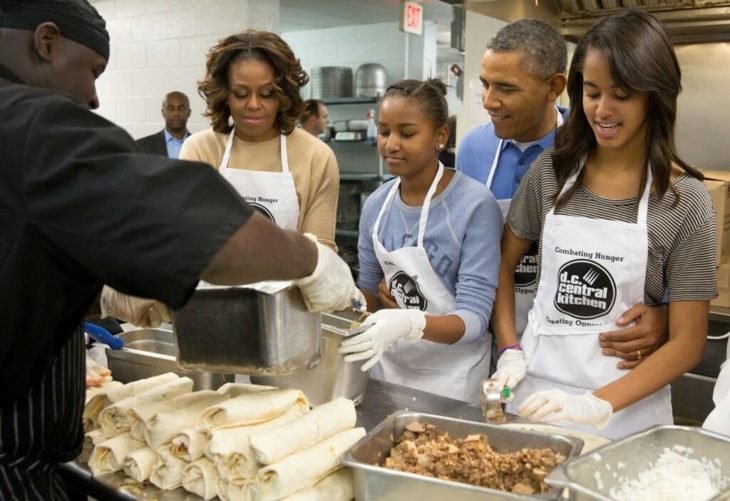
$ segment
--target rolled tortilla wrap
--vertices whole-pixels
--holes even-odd
[[[348,468],[342,468],[329,475],[310,488],[298,492],[288,497],[284,498],[287,501],[351,501],[354,497],[354,491],[352,479],[352,471]]]
[[[170,444],[169,449],[172,455],[188,462],[195,461],[203,456],[210,437],[206,434],[198,431],[192,426],[182,430],[173,437]]]
[[[195,392],[200,395],[195,401],[184,407],[159,413],[147,423],[144,433],[145,440],[151,448],[156,449],[169,444],[174,437],[183,430],[194,426],[203,410],[228,398],[226,395],[221,395],[215,392],[213,394],[206,392]]]
[[[81,463],[88,463],[89,460],[95,446],[106,440],[107,440],[102,431],[98,428],[85,433],[83,442],[82,451],[77,460]]]
[[[208,459],[203,457],[189,464],[183,469],[182,484],[183,488],[188,491],[201,497],[207,501],[214,498],[218,495],[218,474],[214,464]]]
[[[131,425],[129,418],[129,410],[133,407],[137,406],[142,407],[157,402],[170,399],[183,394],[192,392],[193,382],[191,378],[183,377],[160,385],[133,396],[128,397],[105,408],[99,415],[98,421],[101,428],[107,437],[112,437],[121,433],[129,432]]]
[[[220,475],[233,479],[252,479],[261,466],[256,460],[249,443],[249,437],[253,434],[273,429],[281,429],[302,415],[306,410],[300,407],[293,407],[283,415],[266,422],[251,426],[215,429],[210,432],[210,440],[206,449],[205,454],[216,466]]]
[[[225,383],[215,391],[223,395],[227,395],[232,398],[244,394],[277,389],[277,387],[263,385],[259,385],[243,383]]]
[[[239,479],[230,479],[219,475],[218,480],[218,496],[223,501],[248,501],[249,498],[244,497],[248,494],[246,483],[246,481]]]
[[[310,487],[340,467],[337,461],[339,457],[365,435],[365,428],[355,428],[338,433],[309,449],[295,453],[259,470],[254,480],[246,482],[246,494],[249,499],[256,501],[260,500],[279,499]]]
[[[198,431],[207,432],[213,428],[224,427],[247,426],[265,422],[283,414],[293,406],[309,409],[309,404],[302,391],[291,389],[279,389],[243,394],[210,407],[203,412],[198,420],[196,427]]]
[[[113,385],[109,388],[105,385],[101,385],[104,390],[97,392],[93,392],[93,395],[89,397],[89,393],[87,389],[87,398],[83,416],[84,421],[90,421],[93,429],[98,426],[97,421],[98,416],[101,411],[108,406],[130,396],[138,394],[159,385],[180,378],[176,373],[169,372],[164,374],[141,380],[128,383],[121,386],[117,385]]]
[[[130,434],[136,439],[141,440],[145,439],[144,432],[149,422],[159,413],[175,411],[200,401],[211,402],[212,397],[221,397],[218,393],[212,390],[203,390],[198,392],[187,393],[165,400],[149,403],[138,403],[130,407],[128,414],[128,418],[130,422]]]
[[[137,482],[140,483],[148,480],[160,460],[159,453],[148,447],[144,447],[130,453],[125,457],[123,467],[125,474]]]
[[[282,458],[300,450],[306,449],[337,433],[354,427],[357,419],[354,403],[350,400],[345,398],[339,398],[315,408],[284,427],[253,434],[250,439],[250,445],[258,462],[265,465],[271,464]]]
[[[128,454],[145,446],[144,442],[133,439],[128,433],[125,433],[104,441],[95,446],[89,461],[89,466],[93,475],[100,475],[108,473],[112,473],[123,469],[124,459]]]
[[[121,388],[125,385],[118,381],[109,381],[99,386],[93,387],[87,387],[85,398],[85,406],[82,414],[84,431],[89,432],[98,427],[97,421],[99,412],[109,403],[107,396],[108,392]]]
[[[173,490],[182,485],[182,471],[187,464],[185,461],[171,455],[167,447],[163,447],[157,450],[160,459],[150,476],[150,482],[162,490]]]

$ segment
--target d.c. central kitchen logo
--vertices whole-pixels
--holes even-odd
[[[604,267],[592,261],[580,259],[567,262],[561,267],[558,273],[558,284],[554,302],[555,307],[560,311],[570,316],[580,319],[593,319],[609,313],[614,304],[616,293],[615,283],[612,277]]]
[[[514,275],[515,287],[528,287],[536,283],[538,266],[537,260],[538,246],[537,242],[533,242],[528,251],[524,254],[517,267]]]

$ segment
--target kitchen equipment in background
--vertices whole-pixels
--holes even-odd
[[[383,65],[376,63],[366,63],[358,67],[355,74],[355,96],[359,96],[379,98],[384,94],[387,83],[387,71]]]
[[[188,303],[173,317],[173,325],[178,352],[178,364],[187,369],[254,375],[282,375],[312,368],[320,361],[320,313],[310,313],[306,308],[299,289],[289,282],[262,282],[244,287],[220,287],[198,288]]]
[[[521,500],[556,499],[559,493],[555,488],[542,495],[528,495],[512,493],[388,469],[381,466],[395,444],[396,439],[400,437],[409,423],[416,422],[433,424],[453,438],[464,438],[472,434],[484,434],[492,448],[499,452],[517,451],[523,448],[549,448],[564,455],[568,459],[579,454],[584,442],[577,438],[529,431],[503,428],[499,426],[433,415],[402,411],[388,417],[376,427],[340,458],[340,463],[353,469],[355,498],[360,501],[399,501],[405,499],[417,499],[421,501],[437,501],[457,499],[464,501],[477,501],[501,499]]]
[[[314,67],[311,72],[312,98],[319,99],[323,99],[349,97],[353,97],[353,76],[351,68],[342,66],[326,66],[324,67]]]
[[[668,425],[654,427],[611,443],[597,449],[592,453],[565,462],[551,471],[546,478],[547,484],[558,487],[567,487],[570,491],[572,501],[595,500],[609,501],[614,498],[610,495],[611,490],[619,487],[622,476],[626,479],[636,479],[640,473],[650,470],[664,451],[678,445],[689,458],[702,461],[702,458],[719,466],[722,476],[730,476],[730,437],[706,431],[700,428]],[[727,499],[730,491],[727,487],[723,493],[711,499]],[[716,458],[720,464],[715,463]]]
[[[335,137],[335,141],[363,141],[364,137],[363,131],[339,131],[341,132],[336,132]]]
[[[161,329],[139,329],[120,333],[117,337],[123,341],[124,345],[120,350],[107,349],[106,354],[109,368],[112,372],[113,379],[125,383],[147,378],[169,372],[173,372],[182,377],[190,377],[194,383],[193,390],[216,389],[223,384],[234,380],[233,374],[225,374],[201,371],[188,371],[180,368],[176,361],[173,331]]]
[[[368,373],[360,370],[365,360],[353,363],[347,363],[343,361],[344,356],[338,352],[342,340],[353,333],[346,330],[359,326],[367,313],[353,309],[327,314],[322,314],[321,337],[321,360],[317,367],[290,375],[282,376],[267,376],[251,377],[252,383],[298,389],[304,392],[311,405],[317,406],[339,397],[346,397],[358,404],[362,401],[367,387]]]

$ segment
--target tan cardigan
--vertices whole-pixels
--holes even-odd
[[[324,244],[336,249],[334,240],[339,186],[339,171],[335,156],[330,147],[320,140],[299,128],[295,129],[287,138],[287,151],[290,170],[293,176],[300,209],[298,229],[303,233],[312,233]],[[260,171],[281,172],[280,138],[259,142],[246,142],[235,136],[228,167]],[[223,156],[228,136],[209,129],[191,135],[184,143],[180,155],[180,159],[202,161],[218,169]]]

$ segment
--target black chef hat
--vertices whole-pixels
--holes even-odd
[[[50,21],[55,23],[59,28],[63,37],[86,46],[108,59],[110,51],[109,44],[109,35],[105,27],[105,22],[93,6],[89,4],[87,0],[0,0],[0,27],[20,29],[33,31],[41,23]]]

